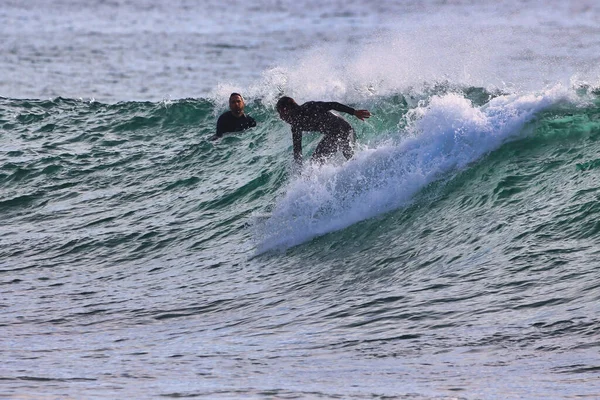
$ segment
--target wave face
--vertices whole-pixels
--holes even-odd
[[[0,99],[2,214],[1,279],[11,303],[5,305],[4,330],[22,346],[30,335],[51,335],[49,346],[62,350],[61,335],[48,333],[48,328],[68,332],[85,328],[85,343],[73,351],[117,359],[108,352],[127,351],[119,340],[156,346],[170,334],[222,345],[219,329],[227,329],[227,354],[264,349],[275,353],[273,367],[315,374],[313,367],[296,365],[289,357],[311,360],[315,351],[341,368],[346,357],[357,357],[351,373],[363,376],[404,365],[417,365],[431,383],[448,362],[474,379],[491,380],[494,388],[504,387],[493,368],[502,368],[502,378],[524,383],[522,369],[534,368],[540,379],[557,379],[538,393],[562,393],[561,388],[584,394],[599,388],[591,380],[595,366],[588,349],[594,346],[599,281],[595,270],[600,235],[597,176],[600,129],[600,99],[593,87],[566,88],[560,85],[539,92],[521,93],[490,92],[481,88],[438,85],[423,93],[410,92],[372,98],[367,102],[374,116],[366,122],[351,120],[360,142],[353,160],[292,170],[290,129],[277,118],[269,98],[251,100],[246,109],[258,120],[258,128],[214,142],[209,139],[222,106],[209,99],[106,104],[70,99],[38,100]],[[50,372],[59,362],[58,349],[41,356],[47,345],[38,344],[33,350],[21,347],[3,368],[12,393],[27,391],[19,382],[55,378]],[[191,392],[163,383],[148,390],[165,394],[219,393],[228,384],[218,377],[214,387]],[[99,380],[100,369],[88,366],[80,371],[60,369],[70,377],[56,383],[60,387],[80,379]],[[151,357],[180,357],[193,364],[194,351],[173,343]],[[226,377],[227,358],[198,343],[201,352],[220,364],[204,368]],[[393,381],[374,382],[367,379],[362,388],[370,393],[396,394]],[[424,399],[446,393],[446,389],[430,390],[416,384],[416,375],[402,381],[416,386]],[[473,355],[479,352],[515,368],[487,367]],[[148,359],[143,351],[131,367],[139,375]],[[318,135],[305,135],[305,153],[316,147]],[[258,378],[256,386],[239,390],[249,394],[271,386]],[[316,381],[309,391],[325,395],[332,381],[323,386]],[[149,334],[164,320],[171,324],[164,334]],[[308,393],[292,384],[276,394]],[[348,394],[343,384],[332,386],[337,396]],[[159,380],[168,379],[176,368],[154,375]],[[586,386],[568,386],[569,378],[586,381]],[[457,380],[467,391],[480,389]],[[150,392],[136,385],[137,395]],[[113,343],[102,347],[106,334]],[[289,344],[276,351],[282,340]]]
[[[508,142],[522,138],[525,127],[542,111],[568,101],[568,93],[557,88],[538,95],[521,95],[501,96],[494,98],[482,106],[474,105],[471,100],[458,93],[448,93],[431,96],[425,104],[409,110],[405,113],[406,125],[403,131],[390,134],[384,142],[362,152],[351,162],[337,167],[333,166],[310,171],[292,183],[284,198],[280,199],[264,228],[267,232],[266,247],[295,245],[313,237],[346,227],[358,222],[399,208],[409,204],[417,193],[431,183],[462,170]]]

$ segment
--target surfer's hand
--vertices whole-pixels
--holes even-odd
[[[361,120],[365,120],[363,119],[368,118],[371,116],[371,113],[367,110],[355,110],[354,112],[354,116],[355,116]]]

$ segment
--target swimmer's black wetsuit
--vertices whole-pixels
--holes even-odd
[[[217,122],[217,130],[216,135],[212,138],[217,138],[222,137],[224,133],[233,132],[239,132],[247,129],[256,126],[256,121],[251,117],[245,114],[238,118],[233,115],[231,111],[227,111],[220,116]]]
[[[350,124],[342,118],[331,113],[330,110],[333,110],[354,115],[355,110],[352,108],[337,102],[323,102],[311,101],[303,104],[294,110],[291,116],[291,123],[294,159],[298,164],[302,164],[302,131],[320,132],[325,136],[317,146],[312,156],[312,160],[322,161],[326,158],[331,156],[340,148],[346,159],[350,159],[353,155],[354,131]]]

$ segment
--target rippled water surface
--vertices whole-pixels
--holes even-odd
[[[45,399],[120,398],[197,398],[595,399],[600,396],[598,347],[600,284],[599,205],[600,101],[597,34],[600,12],[595,2],[468,2],[376,3],[262,2],[243,4],[139,1],[87,2],[61,0],[52,4],[7,2],[0,13],[5,30],[0,67],[0,263],[0,397]],[[279,119],[273,105],[281,94],[290,94],[300,101],[331,100],[370,110],[374,116],[365,122],[343,115],[357,131],[358,145],[354,159],[293,171],[290,128]],[[258,121],[257,128],[211,142],[216,120],[232,90],[244,92],[247,112]],[[305,134],[305,155],[314,150],[319,136]]]

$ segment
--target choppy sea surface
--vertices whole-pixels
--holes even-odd
[[[600,395],[600,7],[596,1],[481,1],[365,2],[269,1],[245,2],[36,0],[25,2],[8,0],[0,9],[0,234],[0,399],[208,398],[213,399],[598,399]],[[366,122],[344,115],[356,130],[358,143],[354,159],[296,170],[292,167],[291,134],[273,108],[282,94],[304,101],[337,101],[373,112]],[[217,141],[209,140],[233,90],[246,95],[246,111],[258,121],[258,127]],[[304,137],[307,157],[319,141],[318,134]]]

